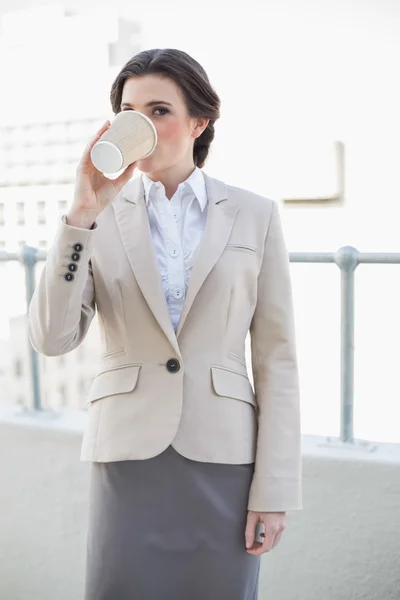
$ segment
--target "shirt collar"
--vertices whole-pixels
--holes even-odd
[[[179,184],[178,189],[182,192],[184,188],[189,186],[197,200],[203,213],[208,201],[206,186],[203,171],[198,167],[195,168],[191,175],[183,182]],[[165,188],[161,182],[155,182],[148,177],[144,172],[143,174],[143,182],[145,194],[145,200],[147,206],[153,194],[157,189],[161,189],[165,196]]]

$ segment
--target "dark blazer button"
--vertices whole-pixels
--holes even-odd
[[[80,254],[78,253],[74,253],[73,255],[72,253],[71,259],[76,262],[80,260]]]
[[[71,273],[66,273],[64,277],[66,281],[73,281],[74,279],[74,275]]]
[[[83,249],[83,245],[79,243],[76,243],[73,247],[76,252],[81,252]]]
[[[78,268],[76,264],[74,263],[72,263],[68,265],[68,267],[69,271],[73,272],[77,271],[77,267]]]
[[[180,364],[178,360],[176,359],[169,359],[166,364],[167,370],[172,373],[175,373],[179,371],[180,369]]]

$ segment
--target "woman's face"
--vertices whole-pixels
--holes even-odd
[[[171,79],[157,75],[134,76],[125,81],[121,101],[121,110],[136,110],[148,116],[152,121],[157,131],[158,137],[157,147],[151,155],[137,163],[137,168],[146,173],[158,173],[176,166],[187,165],[190,160],[193,164],[193,147],[195,139],[202,133],[207,125],[207,120],[189,117],[181,89]]]

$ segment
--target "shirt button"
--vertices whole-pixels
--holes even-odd
[[[183,294],[183,290],[180,288],[176,288],[173,292],[173,296],[175,299],[179,299],[182,298]]]
[[[169,253],[170,253],[171,256],[175,258],[175,257],[179,256],[180,252],[178,248],[174,247],[176,248],[172,248]]]
[[[166,364],[167,370],[172,373],[175,373],[179,371],[180,369],[180,364],[178,360],[176,359],[169,359]]]

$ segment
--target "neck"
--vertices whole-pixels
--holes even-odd
[[[189,161],[191,162],[173,165],[167,169],[162,171],[145,173],[153,181],[162,183],[165,189],[167,198],[170,200],[177,190],[179,184],[186,180],[194,171],[195,167],[193,160]]]

